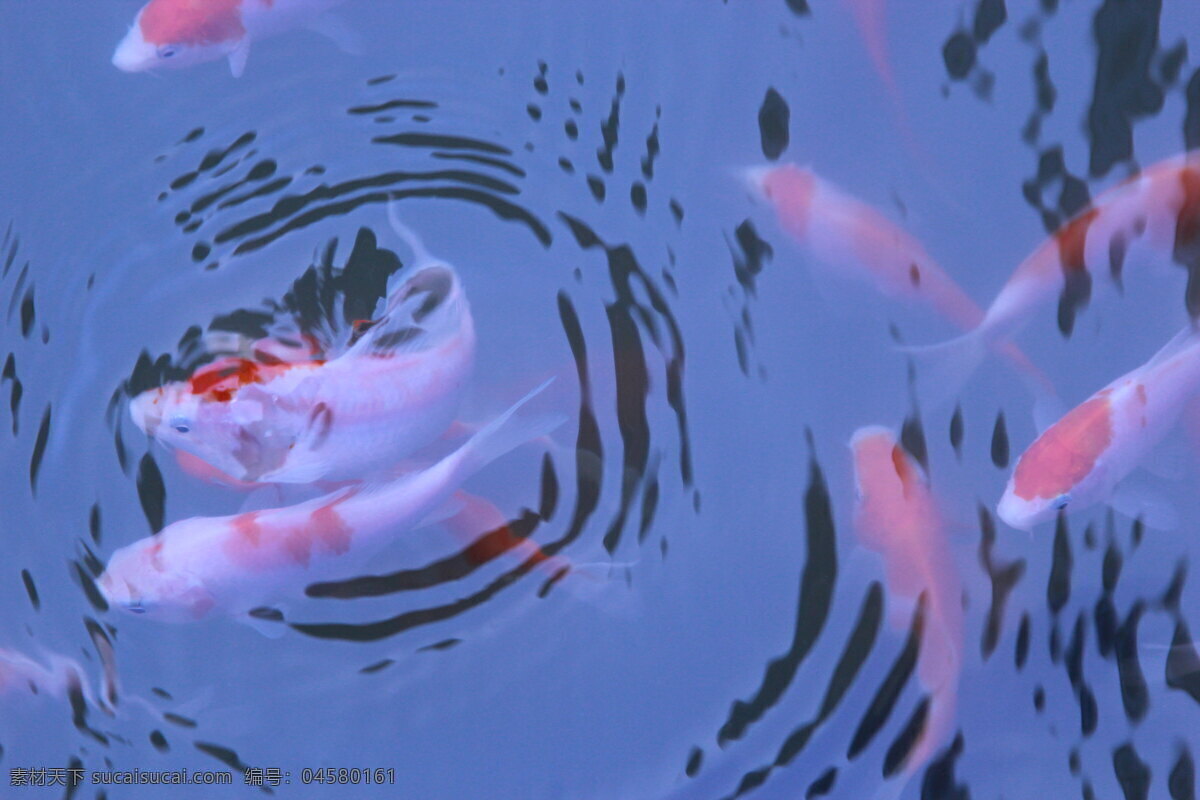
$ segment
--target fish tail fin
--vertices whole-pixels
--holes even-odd
[[[977,328],[964,335],[938,344],[923,346],[902,346],[897,349],[913,358],[916,364],[918,392],[922,401],[929,406],[936,408],[946,405],[956,398],[969,378],[982,362],[987,353],[988,341],[983,328]]]
[[[416,270],[438,262],[425,247],[419,235],[401,221],[395,207],[397,203],[392,198],[386,203],[388,220],[392,229],[412,252]]]
[[[1033,417],[1037,431],[1041,433],[1060,418],[1066,411],[1053,382],[1022,350],[1009,340],[999,340],[994,343],[994,350],[1007,359],[1033,400]]]
[[[517,416],[517,412],[532,399],[543,391],[554,379],[549,379],[530,392],[476,433],[458,452],[457,470],[463,478],[481,469],[492,461],[519,446],[549,434],[566,422],[566,416],[561,414],[544,414]]]

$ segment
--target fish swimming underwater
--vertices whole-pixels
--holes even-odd
[[[342,577],[368,565],[372,557],[400,534],[454,514],[453,497],[465,479],[511,449],[545,435],[564,422],[562,417],[516,418],[517,410],[545,387],[544,383],[433,466],[377,486],[352,486],[297,505],[220,517],[196,517],[175,522],[159,533],[115,551],[97,584],[110,604],[128,611],[167,621],[192,621],[214,614],[237,616],[281,599],[302,597],[305,585]]]
[[[115,675],[106,675],[107,690],[95,692],[89,684],[87,672],[74,660],[57,654],[47,654],[48,666],[41,663],[20,652],[0,648],[0,698],[7,695],[30,694],[77,701],[112,715],[115,698]]]
[[[469,305],[455,271],[443,264],[423,267],[390,294],[384,313],[369,325],[360,326],[347,350],[329,359],[291,360],[242,356],[222,358],[199,369],[186,381],[173,383],[141,393],[130,402],[130,414],[137,427],[169,448],[186,451],[237,482],[306,483],[322,479],[359,479],[378,469],[391,467],[443,434],[455,419],[470,382],[474,364],[476,338]]]
[[[894,300],[927,306],[961,330],[970,330],[981,323],[985,313],[930,257],[920,242],[879,212],[806,169],[790,164],[748,170],[745,174],[753,190],[771,202],[784,229],[814,256],[814,269],[822,269],[836,277],[864,284]],[[1003,342],[999,348],[1024,377],[1036,397],[1054,395],[1053,383],[1014,346]]]
[[[1189,325],[1161,349],[1150,361],[1108,384],[1043,432],[1020,457],[997,508],[998,515],[1013,528],[1025,530],[1053,518],[1063,509],[1076,510],[1107,502],[1131,516],[1143,516],[1152,527],[1174,527],[1166,508],[1159,519],[1136,506],[1137,498],[1123,496],[1118,486],[1168,434],[1200,385],[1200,336]]]
[[[1064,335],[1071,334],[1076,316],[1089,302],[1097,274],[1107,273],[1116,289],[1121,288],[1128,249],[1138,243],[1149,248],[1163,265],[1170,259],[1188,270],[1184,307],[1194,324],[1200,319],[1200,151],[1194,151],[1157,163],[1099,195],[1090,205],[1061,227],[1021,263],[988,308],[981,322],[965,335],[941,344],[903,349],[923,357],[929,382],[943,393],[956,391],[983,359],[988,347],[1009,339],[1044,305],[1058,296],[1058,326]]]
[[[928,483],[918,464],[898,443],[890,430],[872,425],[855,431],[851,443],[858,497],[854,520],[855,530],[863,546],[882,555],[889,596],[915,601],[924,594],[925,614],[917,668],[918,679],[931,696],[923,730],[905,762],[905,773],[910,775],[923,766],[950,737],[955,725],[957,693],[962,663],[963,615],[961,580],[950,553],[942,521]]]
[[[326,13],[345,0],[150,0],[139,12],[128,33],[117,47],[112,59],[114,65],[125,72],[138,72],[160,68],[180,68],[228,57],[232,74],[239,77],[243,72],[252,42],[300,27],[306,27],[329,36],[348,49],[353,49],[349,35],[340,22]]]

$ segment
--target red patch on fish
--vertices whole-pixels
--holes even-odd
[[[207,400],[219,402],[230,402],[240,387],[254,383],[264,383],[294,368],[301,366],[319,366],[326,363],[322,360],[295,363],[280,361],[273,363],[265,363],[237,357],[231,357],[218,360],[197,370],[189,380],[189,389],[194,394],[203,396]]]
[[[807,227],[817,182],[811,173],[789,165],[775,168],[766,173],[762,180],[762,190],[775,207],[780,219],[793,235],[804,236]]]
[[[231,524],[235,536],[249,547],[257,547],[262,538],[262,528],[258,521],[258,512],[247,512],[234,517]]]
[[[1186,168],[1181,171],[1180,176],[1183,192],[1183,197],[1177,217],[1175,235],[1175,248],[1178,250],[1194,243],[1200,235],[1200,169]]]
[[[160,537],[147,547],[145,553],[151,567],[156,571],[161,573],[165,570],[165,566],[161,560],[161,554],[164,544]]]
[[[174,44],[209,45],[240,40],[246,32],[242,22],[242,0],[151,0],[140,13],[139,24],[143,39],[149,44],[160,46]]]
[[[907,498],[916,478],[910,461],[907,455],[900,445],[895,445],[892,449],[892,462],[898,477],[901,483],[904,494]]]
[[[272,512],[249,512],[234,517],[231,523],[231,535],[226,544],[226,552],[235,561],[262,569],[292,564],[307,567],[311,562],[314,544],[328,554],[341,555],[349,551],[353,532],[336,510],[336,506],[352,497],[358,492],[351,490],[313,511],[307,519],[299,524],[285,524],[271,519]]]
[[[1086,271],[1085,256],[1085,249],[1087,233],[1091,225],[1099,213],[1099,209],[1092,208],[1074,218],[1056,232],[1054,236],[1058,244],[1061,263],[1065,271]]]
[[[1054,498],[1067,493],[1093,470],[1097,462],[1110,445],[1113,433],[1111,405],[1107,397],[1097,396],[1076,407],[1038,438],[1021,457],[1014,472],[1013,487],[1015,495],[1026,500],[1037,498]]]
[[[349,550],[352,532],[345,522],[337,513],[336,506],[353,496],[357,492],[351,491],[332,502],[318,509],[312,516],[312,533],[325,547],[331,554],[343,554]]]

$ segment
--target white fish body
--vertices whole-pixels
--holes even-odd
[[[978,326],[959,338],[929,346],[901,348],[921,358],[920,375],[926,401],[935,405],[954,396],[981,361],[989,348],[1010,339],[1036,313],[1058,298],[1057,322],[1064,336],[1072,332],[1076,316],[1088,303],[1096,290],[1110,283],[1119,290],[1125,280],[1127,255],[1131,248],[1144,247],[1154,257],[1138,259],[1177,270],[1186,265],[1190,273],[1200,272],[1200,152],[1193,151],[1159,162],[1097,196],[1093,203],[1059,228],[1024,259],[990,305]],[[1194,323],[1200,318],[1200,281],[1188,278],[1184,307]]]
[[[550,432],[563,421],[559,418],[524,421],[513,417],[518,408],[543,388],[545,383],[432,467],[375,487],[350,487],[298,505],[221,517],[197,517],[175,522],[159,533],[115,551],[98,583],[111,605],[164,620],[189,622],[215,613],[238,615],[282,598],[302,596],[304,587],[316,581],[345,577],[369,562],[370,558],[400,534],[419,526],[439,512],[467,477],[512,448]]]
[[[305,483],[320,479],[356,479],[399,462],[442,435],[456,418],[473,374],[476,337],[469,304],[453,269],[440,265],[422,268],[391,293],[384,314],[348,350],[328,361],[258,363],[245,359],[228,359],[201,369],[187,381],[169,384],[140,394],[130,403],[130,415],[139,428],[166,446],[188,451],[235,480],[258,482]]]
[[[1027,530],[1041,522],[1053,519],[1061,509],[1078,510],[1111,500],[1118,483],[1129,475],[1166,436],[1200,385],[1200,336],[1188,325],[1148,362],[1107,385],[1042,433],[1019,458],[997,509],[998,515],[1012,527]]]

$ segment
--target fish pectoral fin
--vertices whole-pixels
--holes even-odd
[[[1168,435],[1143,458],[1141,466],[1145,471],[1157,477],[1170,481],[1178,481],[1184,478],[1188,471],[1188,467],[1191,456],[1188,449],[1188,443],[1185,438],[1180,436]]]
[[[1135,519],[1139,519],[1148,527],[1163,531],[1171,531],[1176,529],[1180,522],[1178,511],[1170,501],[1153,487],[1138,481],[1128,480],[1121,483],[1113,492],[1109,500],[1109,505],[1123,515]]]
[[[465,493],[460,490],[453,495],[419,522],[415,527],[417,529],[434,525],[453,519],[463,512],[467,505]]]
[[[916,370],[916,383],[918,395],[924,408],[937,408],[951,404],[957,397],[968,379],[986,356],[989,342],[985,328],[976,328],[966,334],[940,344],[921,346],[900,346],[895,349],[912,357]]]
[[[341,50],[350,55],[361,56],[365,50],[363,40],[358,31],[349,25],[342,16],[333,12],[326,12],[312,19],[306,27],[330,40]]]
[[[250,44],[248,38],[244,37],[228,55],[231,74],[236,78],[241,77],[245,68],[250,48]]]

